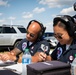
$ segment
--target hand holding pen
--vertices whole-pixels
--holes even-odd
[[[45,61],[47,56],[44,52],[40,52],[39,57],[42,61]]]

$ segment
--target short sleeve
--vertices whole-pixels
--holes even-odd
[[[18,49],[23,52],[22,45],[24,41],[25,43],[26,39],[24,39],[22,40],[21,41],[17,46]]]
[[[44,52],[48,55],[49,55],[50,49],[50,43],[45,40],[43,42],[42,40],[39,44],[37,52]]]

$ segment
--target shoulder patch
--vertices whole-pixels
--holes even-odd
[[[48,49],[48,46],[47,46],[43,44],[41,44],[41,48],[45,53]]]
[[[57,58],[59,59],[62,53],[62,49],[63,48],[59,47],[57,49]]]
[[[23,52],[27,46],[27,42],[24,42],[22,45],[22,46]]]

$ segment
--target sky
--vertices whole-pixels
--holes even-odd
[[[0,25],[6,24],[13,25],[11,24],[18,25],[22,25],[26,27],[27,27],[27,26],[29,22],[29,21],[33,20],[37,20],[43,24],[46,28],[46,32],[53,32],[53,20],[55,16],[56,18],[56,15],[69,15],[74,16],[76,13],[76,11],[74,11],[73,6],[73,5],[76,1],[76,0],[0,0]]]

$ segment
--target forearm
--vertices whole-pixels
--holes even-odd
[[[32,62],[39,62],[38,58],[34,56],[32,56]]]
[[[42,62],[48,60],[50,60],[50,57],[47,56],[46,58],[46,54],[43,52],[38,52],[33,56],[32,57],[32,62]]]
[[[12,55],[16,55],[15,56],[19,54],[20,53],[22,52],[17,48],[16,48],[10,51],[11,56]]]

